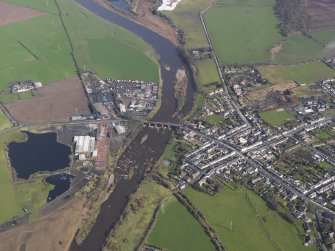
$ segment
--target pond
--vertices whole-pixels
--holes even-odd
[[[70,188],[72,180],[73,180],[74,176],[66,173],[60,173],[62,174],[58,174],[50,176],[45,179],[46,182],[56,186],[51,190],[50,190],[47,198],[47,202],[49,202],[53,200],[64,193]]]
[[[27,132],[27,141],[23,142],[12,142],[8,144],[8,154],[11,164],[11,166],[15,169],[17,178],[23,179],[27,179],[33,174],[39,172],[43,172],[47,171],[52,172],[69,166],[71,159],[70,161],[71,147],[61,144],[57,142],[57,134],[55,133],[34,134],[34,133]]]

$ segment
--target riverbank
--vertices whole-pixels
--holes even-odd
[[[131,14],[127,14],[112,7],[108,2],[108,0],[93,0],[100,5],[107,9],[133,21],[141,25],[162,36],[167,39],[171,42],[176,46],[179,44],[178,39],[178,34],[176,30],[167,22],[160,17],[152,13],[152,11],[155,7],[154,3],[147,1],[143,0],[139,0],[136,10],[137,15]]]

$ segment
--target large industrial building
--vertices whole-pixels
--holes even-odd
[[[94,137],[86,136],[74,136],[75,150],[75,154],[78,155],[80,160],[85,160],[87,156],[88,157],[94,157],[97,155],[97,151],[95,149],[95,139]]]

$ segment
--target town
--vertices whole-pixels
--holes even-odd
[[[295,83],[285,89],[268,89],[266,94],[260,95],[253,102],[250,97],[255,86],[260,86],[268,84],[255,69],[245,67],[239,68],[222,68],[226,78],[224,87],[207,93],[205,100],[205,105],[197,115],[190,121],[175,126],[179,128],[176,134],[185,146],[180,154],[183,163],[176,169],[170,171],[170,177],[178,182],[178,187],[183,190],[189,185],[213,195],[221,185],[235,186],[236,182],[244,184],[257,193],[269,204],[276,208],[279,203],[286,203],[293,217],[303,220],[305,232],[305,245],[307,246],[314,242],[311,232],[317,225],[322,225],[318,230],[317,238],[328,239],[327,246],[331,247],[335,243],[333,226],[331,222],[335,219],[335,173],[332,167],[335,163],[335,121],[332,116],[334,109],[335,79],[331,78],[302,87],[306,89],[303,96],[295,95],[295,88],[300,88]],[[249,104],[246,108],[243,98],[248,97]],[[160,126],[150,121],[148,126]],[[276,122],[278,116],[282,121]]]

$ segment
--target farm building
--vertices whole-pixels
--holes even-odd
[[[42,83],[37,81],[28,80],[26,81],[19,81],[15,83],[10,86],[11,92],[12,93],[18,93],[28,91],[33,89],[37,89],[42,87]]]

